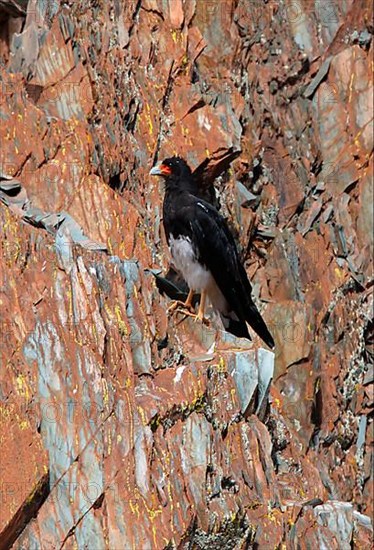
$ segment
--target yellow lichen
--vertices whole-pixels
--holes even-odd
[[[114,315],[107,304],[104,304],[104,308],[108,316],[111,320],[113,319]]]
[[[138,517],[140,517],[139,510],[139,506],[138,502],[136,502],[132,500],[131,499],[129,503],[130,507],[130,508],[133,514],[137,514]]]
[[[108,386],[107,382],[105,378],[102,378],[103,394],[103,403],[107,405],[109,401],[109,395]]]
[[[19,423],[19,426],[22,431],[28,429],[29,427],[29,422],[28,424],[27,420],[24,420]]]
[[[146,416],[144,411],[142,407],[138,406],[137,408],[140,416],[141,416],[142,421],[144,426],[148,425],[147,424]]]
[[[120,305],[119,307],[118,303],[115,307],[115,311],[117,322],[119,329],[120,335],[123,336],[127,337],[128,335],[128,330],[125,322],[122,318]]]
[[[28,388],[25,377],[23,374],[19,374],[16,379],[16,388],[17,394],[23,397],[27,400],[29,400],[30,396],[29,388]]]

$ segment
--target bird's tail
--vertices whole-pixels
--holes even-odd
[[[247,309],[246,316],[246,320],[251,327],[266,344],[267,344],[272,350],[275,346],[274,340],[268,329],[257,308],[253,302],[252,302]]]
[[[220,313],[221,319],[223,323],[225,330],[229,332],[235,336],[241,338],[246,338],[251,341],[246,322],[243,320],[239,320],[236,315],[234,319],[230,313],[226,314]]]

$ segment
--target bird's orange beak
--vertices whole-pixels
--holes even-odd
[[[161,163],[153,167],[149,173],[149,175],[156,176],[169,176],[171,173],[171,168],[168,166]]]

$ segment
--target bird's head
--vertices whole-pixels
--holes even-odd
[[[153,167],[150,172],[150,175],[154,176],[158,176],[164,178],[167,185],[170,180],[175,181],[174,182],[186,180],[190,179],[191,175],[191,170],[187,163],[184,159],[180,157],[175,156],[173,157],[167,158]]]

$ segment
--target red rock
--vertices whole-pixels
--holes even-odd
[[[182,0],[176,0],[174,1],[169,3],[169,7],[170,21],[173,28],[179,29],[182,27],[184,19],[184,12],[183,7]]]

